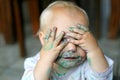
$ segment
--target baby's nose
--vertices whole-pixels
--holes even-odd
[[[69,51],[76,52],[77,49],[75,44],[69,43],[68,43],[66,47],[67,50]]]

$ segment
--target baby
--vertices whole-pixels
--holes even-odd
[[[72,2],[62,1],[56,1],[52,3],[41,13],[40,22],[40,28],[38,33],[42,46],[41,50],[37,54],[36,56],[29,58],[26,59],[24,64],[25,70],[22,80],[112,80],[113,74],[113,61],[109,58],[105,56],[104,55],[98,44],[96,40],[92,34],[89,30],[89,20],[87,15],[85,11],[73,3]]]

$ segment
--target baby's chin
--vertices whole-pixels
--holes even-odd
[[[74,68],[80,66],[80,64],[74,65],[75,64],[71,65],[68,65],[70,64],[66,65],[66,66],[60,63],[55,63],[65,69],[69,69]]]
[[[83,62],[84,64],[85,58],[81,59],[82,60],[78,59],[74,60],[76,59],[67,59],[63,60],[65,59],[60,59],[57,61],[55,63],[60,66],[64,68],[68,69],[80,66]]]

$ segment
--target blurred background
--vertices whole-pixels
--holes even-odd
[[[39,28],[39,17],[41,12],[47,5],[56,0],[0,0],[0,79],[3,80],[20,80],[22,76],[24,71],[24,67],[23,66],[25,58],[33,56],[40,50],[41,46],[41,45],[38,38],[36,34]],[[83,8],[87,12],[90,19],[90,28],[91,32],[95,35],[96,39],[98,39],[99,44],[103,51],[105,55],[106,55],[114,60],[114,80],[120,80],[120,8],[120,0],[69,0],[67,1],[72,1],[76,3],[79,6]]]

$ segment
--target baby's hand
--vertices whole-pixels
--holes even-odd
[[[98,43],[97,43],[95,38],[94,37],[88,30],[85,26],[82,25],[82,29],[80,26],[76,27],[69,27],[69,31],[71,31],[66,34],[66,35],[71,37],[73,37],[68,40],[68,41],[74,44],[79,46],[88,53],[90,53],[94,51],[98,48]]]
[[[45,60],[52,62],[56,61],[55,60],[58,56],[60,52],[65,46],[67,43],[67,41],[60,43],[64,35],[64,32],[61,32],[55,40],[56,34],[56,27],[54,27],[53,30],[50,30],[50,28],[45,36],[44,40],[44,44],[42,48],[40,54],[41,52],[40,57],[40,59]]]

